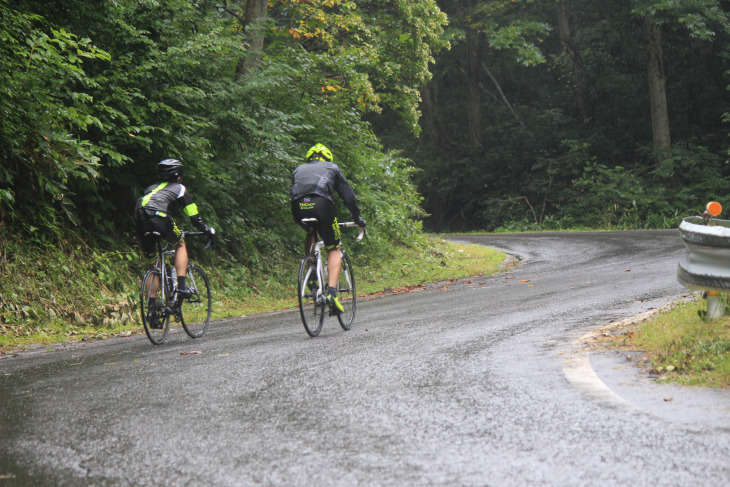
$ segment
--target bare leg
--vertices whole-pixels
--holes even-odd
[[[328,254],[327,266],[328,272],[328,284],[330,289],[336,289],[338,281],[341,268],[341,256],[340,249],[338,248],[329,251]]]
[[[185,243],[186,242],[182,241],[176,246],[175,265],[176,273],[178,277],[182,276],[186,276],[187,271],[188,259],[188,254]]]

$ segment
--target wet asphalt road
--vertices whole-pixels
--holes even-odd
[[[653,385],[612,355],[588,357],[575,340],[607,323],[638,315],[687,294],[675,279],[678,260],[684,251],[676,231],[481,236],[461,236],[454,239],[502,248],[524,259],[520,266],[497,276],[434,285],[419,291],[359,301],[357,320],[351,332],[342,332],[334,318],[327,320],[320,338],[308,338],[295,311],[216,322],[202,339],[192,341],[178,327],[163,346],[153,347],[143,335],[0,359],[0,486],[211,485],[445,485],[484,486],[659,485],[664,486],[727,485],[730,480],[730,397],[724,394],[692,406],[680,399],[696,396]],[[570,366],[580,357],[584,368]]]

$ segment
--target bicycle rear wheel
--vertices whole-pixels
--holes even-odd
[[[182,325],[186,333],[192,338],[199,338],[204,334],[208,327],[210,322],[212,311],[212,302],[209,284],[209,279],[202,269],[194,264],[188,265],[187,280],[187,287],[192,293],[191,297],[182,302],[180,312],[180,317]],[[184,303],[184,314],[182,307]]]
[[[150,269],[144,275],[140,291],[140,307],[144,329],[149,339],[153,344],[158,345],[163,343],[169,330],[169,320],[170,318],[167,307],[161,301],[162,290],[160,288],[161,282],[159,269]],[[152,301],[152,294],[155,287],[157,297]]]
[[[354,322],[356,307],[356,299],[355,280],[351,262],[347,254],[342,250],[341,269],[338,281],[337,296],[340,303],[345,310],[337,316],[341,326],[345,330],[349,330]]]
[[[312,337],[318,336],[322,328],[324,317],[324,301],[323,296],[317,296],[319,290],[319,286],[311,286],[315,289],[310,289],[310,285],[310,281],[317,282],[317,277],[316,272],[315,259],[311,257],[307,257],[301,261],[298,277],[298,285],[297,290],[300,313],[303,325],[307,333]]]

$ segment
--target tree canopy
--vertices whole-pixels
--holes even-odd
[[[398,116],[409,133],[417,130],[419,90],[429,79],[434,52],[446,45],[442,35],[446,18],[433,0],[399,1],[278,0],[274,1],[147,0],[87,1],[74,0],[28,1],[0,0],[1,23],[0,92],[0,227],[43,241],[58,238],[69,229],[114,243],[120,235],[131,234],[131,210],[143,187],[154,182],[156,161],[172,156],[186,163],[186,181],[205,219],[221,229],[222,248],[230,257],[250,263],[261,248],[293,246],[295,231],[289,214],[288,193],[292,169],[301,162],[308,147],[318,142],[328,146],[359,196],[365,218],[382,225],[381,241],[404,240],[420,227],[421,209],[406,159],[384,150],[363,116],[387,108]]]
[[[41,242],[62,238],[69,231],[114,243],[129,235],[131,206],[141,190],[155,178],[155,162],[173,156],[187,164],[186,181],[207,220],[222,229],[222,249],[229,257],[247,262],[263,248],[295,248],[287,198],[291,171],[314,142],[328,145],[361,199],[365,218],[380,226],[383,241],[405,241],[425,223],[430,230],[490,229],[512,225],[664,227],[676,224],[676,218],[728,193],[728,94],[727,90],[728,4],[718,0],[667,1],[529,0],[114,0],[0,0],[0,227]]]

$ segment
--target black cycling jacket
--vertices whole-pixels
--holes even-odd
[[[137,201],[135,209],[135,217],[140,218],[144,214],[149,217],[154,216],[169,217],[181,207],[184,214],[189,217],[193,225],[202,231],[207,231],[207,227],[200,216],[197,208],[185,186],[179,183],[171,182],[166,182],[149,186],[145,191],[144,196],[140,197]]]
[[[294,171],[292,177],[293,183],[290,190],[290,198],[292,202],[306,196],[315,195],[323,197],[334,203],[332,196],[333,190],[337,192],[343,200],[353,219],[356,223],[364,225],[357,203],[355,194],[337,165],[327,161],[319,161],[315,160],[298,166]]]

